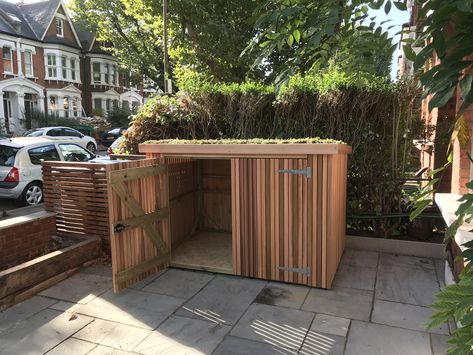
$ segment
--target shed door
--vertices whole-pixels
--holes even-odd
[[[169,204],[168,189],[167,166],[159,159],[146,159],[137,161],[127,162],[111,166],[108,176],[109,210],[109,215],[111,226],[110,231],[113,280],[114,291],[116,292],[137,282],[167,266],[170,260]]]
[[[232,160],[232,197],[233,219],[233,254],[234,266],[237,275],[247,276],[303,284],[311,284],[311,269],[312,227],[310,220],[313,176],[314,172],[312,162],[307,159],[256,159],[240,158]]]

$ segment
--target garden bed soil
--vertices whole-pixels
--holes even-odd
[[[100,238],[73,238],[76,242],[71,245],[65,247],[48,253],[4,270],[0,272],[0,311],[26,299],[47,288],[63,280],[79,270],[83,267],[95,261],[100,257],[101,251],[101,245]],[[71,238],[66,238],[61,242],[57,242],[56,247],[64,246],[71,242]]]

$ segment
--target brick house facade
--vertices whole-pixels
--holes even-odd
[[[421,117],[425,124],[429,127],[431,132],[428,141],[420,146],[420,159],[422,168],[428,168],[424,177],[427,177],[427,173],[444,165],[447,160],[447,150],[450,143],[451,132],[462,103],[459,90],[457,89],[452,98],[447,104],[440,108],[436,108],[429,112],[428,108],[429,102],[432,98],[431,95],[422,100],[421,107]],[[466,183],[473,179],[473,171],[472,166],[467,155],[472,153],[472,144],[471,139],[465,146],[461,146],[457,139],[453,144],[453,163],[449,168],[442,172],[441,181],[437,187],[437,192],[467,193]],[[417,34],[422,30],[422,23],[418,16],[419,12],[419,5],[414,1],[409,1],[408,3],[411,15],[409,23],[404,25],[402,29],[409,29],[410,33],[403,33],[401,39],[400,46],[405,37],[417,38]],[[398,78],[409,77],[413,75],[412,63],[402,53],[398,60],[399,67],[398,74]],[[464,113],[464,117],[469,130],[470,136],[473,136],[473,106],[470,106]],[[429,66],[432,67],[438,64],[439,59],[435,54],[430,61]],[[416,53],[422,48],[413,48]]]
[[[50,0],[27,4],[22,3],[14,4],[0,0],[0,87],[0,127],[12,134],[19,134],[31,126],[31,117],[37,112],[66,118],[88,116],[100,110],[105,116],[114,106],[140,107],[153,90],[144,90],[141,84],[135,87],[126,86],[125,76],[119,72],[117,59],[102,50],[94,35],[88,32],[80,30],[72,21],[62,0]]]

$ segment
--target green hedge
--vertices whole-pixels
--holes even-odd
[[[206,84],[175,96],[156,98],[147,103],[134,118],[131,128],[125,135],[124,150],[136,154],[138,144],[149,140],[172,139],[295,139],[309,137],[317,137],[345,142],[354,148],[349,160],[348,214],[353,215],[369,214],[380,215],[405,211],[402,190],[402,180],[411,170],[416,171],[418,166],[411,166],[414,151],[412,140],[421,138],[423,130],[419,115],[415,111],[416,87],[408,82],[390,84],[381,79],[353,75],[349,76],[335,71],[317,76],[296,76],[276,94],[273,88],[256,83],[232,84]],[[353,222],[351,226],[384,235],[393,235],[403,228],[401,220],[391,219]]]

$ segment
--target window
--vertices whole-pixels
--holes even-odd
[[[60,18],[56,18],[56,35],[59,37],[64,37],[64,21]]]
[[[105,68],[104,73],[105,71],[104,76],[104,81],[107,85],[109,83],[110,69],[110,65],[108,64],[104,64],[104,70]]]
[[[17,153],[20,148],[16,148],[8,146],[2,145],[0,145],[0,166],[12,167],[14,166],[15,158]]]
[[[61,60],[62,74],[62,79],[67,80],[68,74],[67,76],[68,71],[67,64],[67,58],[65,56],[61,56]]]
[[[26,132],[23,136],[26,137],[38,137],[43,136],[44,132],[44,129],[38,128],[34,129],[32,129]]]
[[[28,50],[27,49],[24,53],[25,71],[25,75],[28,76],[33,76],[33,55],[32,51]]]
[[[71,69],[71,79],[72,81],[76,81],[78,77],[76,71],[78,67],[76,64],[76,60],[75,59],[71,59],[70,61]]]
[[[94,108],[97,109],[101,109],[102,107],[102,99],[98,98],[95,98],[94,101]]]
[[[106,102],[106,110],[108,114],[111,110],[111,101],[112,101],[111,99],[107,99]]]
[[[96,62],[94,62],[93,65],[93,82],[96,83],[101,83],[101,67],[100,63]]]
[[[55,129],[50,129],[46,134],[47,136],[54,137],[59,137],[63,136],[63,133],[61,128],[53,128]]]
[[[86,150],[79,146],[75,144],[60,144],[59,147],[63,156],[65,161],[87,162],[88,161],[94,158],[94,156]]]
[[[5,47],[7,46],[3,47],[3,60],[4,72],[11,73],[13,72],[12,61],[12,49],[9,47]]]
[[[74,97],[72,101],[73,116],[76,117],[78,116],[78,98],[76,97]]]
[[[69,112],[70,108],[69,101],[69,97],[67,96],[65,96],[63,100],[64,113],[65,117],[69,117]]]
[[[116,78],[117,73],[117,69],[116,65],[111,65],[110,78],[110,84],[115,85],[117,85]]]
[[[42,146],[35,148],[29,149],[28,152],[30,159],[31,163],[35,165],[39,165],[44,161],[59,161],[60,159],[59,155],[54,145],[45,145],[47,146]]]
[[[56,78],[57,76],[56,57],[54,54],[48,54],[47,57],[47,70],[48,78]]]
[[[62,135],[64,136],[71,137],[75,137],[82,138],[83,136],[79,131],[69,128],[63,128],[62,131]]]

